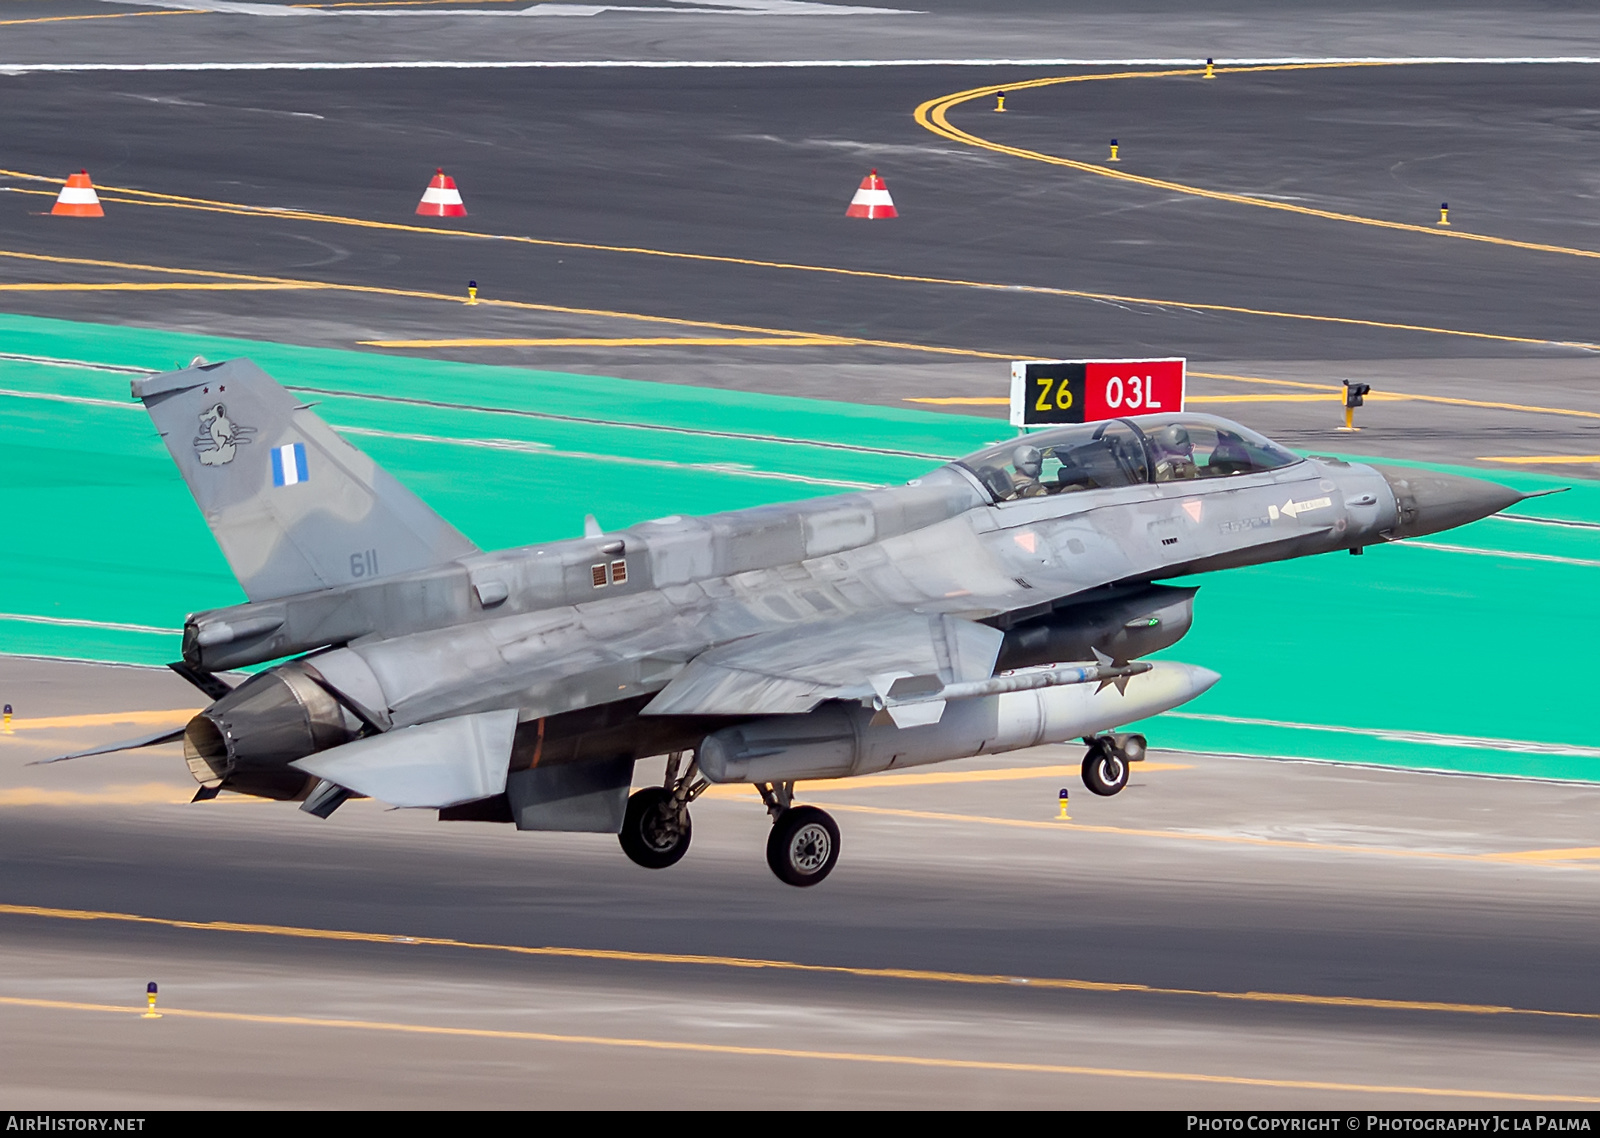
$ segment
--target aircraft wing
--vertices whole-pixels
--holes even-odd
[[[1004,634],[984,625],[946,615],[893,612],[875,616],[823,622],[755,635],[711,649],[694,658],[644,709],[644,715],[716,715],[804,713],[828,699],[866,698],[875,694],[874,679],[902,676],[935,676],[944,684],[990,677]]]

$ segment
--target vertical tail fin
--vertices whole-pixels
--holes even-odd
[[[132,390],[148,410],[241,586],[253,602],[346,584],[359,579],[416,570],[477,552],[477,547],[373,461],[345,440],[250,360],[236,359],[134,380]]]

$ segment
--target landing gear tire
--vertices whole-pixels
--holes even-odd
[[[619,838],[623,850],[632,861],[645,868],[657,869],[669,867],[680,861],[689,848],[692,829],[687,809],[676,810],[672,790],[660,786],[642,789],[629,797]]]
[[[1088,790],[1097,796],[1114,796],[1128,785],[1130,769],[1127,759],[1106,740],[1095,740],[1090,746],[1082,765],[1082,779]]]
[[[779,879],[792,886],[805,887],[817,884],[827,877],[837,861],[840,848],[840,834],[837,826],[829,814],[815,807],[799,806],[784,810],[775,820],[767,845],[767,858],[770,868]]]

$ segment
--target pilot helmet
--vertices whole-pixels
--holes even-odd
[[[1176,455],[1187,455],[1192,453],[1192,443],[1186,429],[1180,423],[1171,423],[1159,430],[1153,439],[1165,453]]]
[[[1028,478],[1037,478],[1042,468],[1042,453],[1036,446],[1025,444],[1015,448],[1013,452],[1013,464],[1018,474]]]

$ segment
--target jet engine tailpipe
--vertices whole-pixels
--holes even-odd
[[[184,752],[193,776],[204,786],[222,785],[270,797],[293,798],[304,789],[308,776],[288,765],[291,761],[348,741],[353,737],[352,718],[315,677],[310,665],[297,661],[255,675],[192,719],[184,731]]]
[[[939,723],[901,729],[888,722],[873,723],[874,711],[856,703],[831,703],[804,715],[772,716],[716,731],[703,740],[696,754],[701,772],[713,782],[774,782],[805,778],[834,778],[1008,751],[1095,734],[1177,707],[1202,694],[1220,678],[1217,673],[1195,666],[1160,660],[1145,673],[1129,676],[1123,692],[1115,686],[1062,685],[949,702]]]

